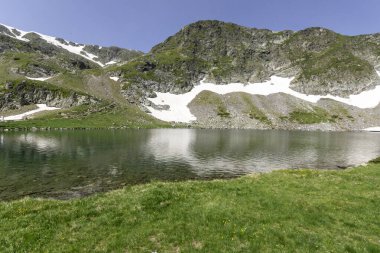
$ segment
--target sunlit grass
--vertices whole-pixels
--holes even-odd
[[[287,170],[249,176],[231,180],[195,181],[168,183],[159,182],[130,187],[81,199],[66,201],[35,199],[28,198],[0,204],[0,252],[196,252],[380,252],[380,164],[371,164],[366,167],[360,167],[343,171]]]

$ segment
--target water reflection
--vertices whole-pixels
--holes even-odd
[[[25,143],[28,145],[41,151],[46,151],[48,150],[53,151],[57,149],[60,145],[59,141],[56,139],[52,137],[48,137],[40,136],[34,133],[25,133],[27,134],[22,134],[17,138],[17,142],[21,144],[21,143]]]
[[[9,199],[27,195],[38,196],[69,197],[107,190],[127,184],[133,184],[158,180],[181,180],[199,178],[209,178],[232,177],[253,172],[287,168],[336,168],[360,164],[376,157],[380,154],[380,139],[376,133],[336,133],[280,131],[220,130],[157,129],[153,130],[101,131],[66,131],[62,132],[6,133],[0,134],[0,199]]]

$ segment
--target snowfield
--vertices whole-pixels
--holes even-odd
[[[290,83],[294,78],[285,78],[276,76],[272,76],[269,81],[261,83],[252,83],[245,85],[241,83],[233,83],[225,85],[218,85],[201,81],[199,85],[195,86],[190,92],[182,94],[176,94],[156,92],[157,96],[156,98],[148,98],[151,102],[157,105],[168,105],[171,107],[167,110],[159,110],[149,106],[146,108],[151,112],[152,116],[164,121],[169,121],[189,123],[197,118],[191,114],[188,105],[199,93],[206,90],[223,95],[228,93],[237,92],[243,92],[255,95],[262,95],[266,96],[277,93],[284,93],[312,103],[316,103],[323,98],[332,99],[343,103],[361,108],[374,108],[380,103],[380,85],[371,90],[365,91],[356,95],[351,95],[347,98],[329,95],[324,96],[304,94],[290,89]],[[380,72],[376,73],[380,76]]]
[[[57,110],[61,108],[51,107],[49,107],[45,104],[37,104],[38,108],[39,109],[32,110],[21,114],[9,116],[2,118],[1,119],[1,120],[8,121],[14,120],[14,121],[18,120],[22,120],[23,119],[27,116],[40,112],[45,111]]]

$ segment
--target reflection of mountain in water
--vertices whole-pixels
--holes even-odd
[[[20,133],[0,133],[0,200],[27,195],[37,195],[60,196],[70,191],[74,195],[107,190],[127,184],[133,184],[158,180],[181,180],[197,178],[210,178],[231,177],[257,171],[267,171],[275,169],[308,167],[313,168],[335,168],[339,166],[355,165],[370,160],[380,154],[380,138],[374,138],[375,133],[337,133],[239,130],[157,129],[153,130],[103,131],[79,131]]]
[[[215,174],[240,174],[288,168],[319,168],[332,169],[341,166],[357,165],[374,157],[380,153],[380,140],[373,140],[371,136],[365,133],[330,133],[316,132],[274,131],[230,130],[204,130],[177,129],[173,130],[155,130],[151,132],[147,146],[147,150],[155,156],[157,161],[162,160],[169,160],[182,159],[190,165],[195,173],[201,176],[209,176]]]
[[[223,133],[218,131],[185,129],[176,129],[166,130],[158,129],[150,132],[150,137],[146,144],[146,150],[152,154],[158,162],[167,161],[181,161],[188,164],[191,170],[200,177],[228,177],[235,176],[247,173],[249,167],[243,161],[230,156],[231,152],[234,148],[230,140],[226,139]]]

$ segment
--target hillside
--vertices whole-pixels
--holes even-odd
[[[122,127],[126,126],[133,127],[161,125],[159,121],[147,115],[135,106],[128,103],[121,93],[120,85],[108,77],[103,67],[128,61],[142,54],[142,52],[114,47],[102,47],[94,45],[84,45],[33,32],[24,32],[8,26],[0,25],[0,116],[24,111],[28,106],[36,104],[46,104],[64,109],[58,111],[38,114],[35,121],[0,123],[0,127],[26,127],[30,126],[47,127]],[[111,115],[104,118],[104,112]]]
[[[298,32],[288,31],[276,32],[243,27],[234,24],[217,21],[199,21],[185,27],[180,31],[163,42],[153,47],[150,53],[119,68],[125,75],[125,79],[131,83],[138,84],[143,87],[147,80],[154,83],[154,87],[164,92],[169,91],[174,93],[186,91],[205,77],[206,81],[221,84],[238,82],[243,83],[263,82],[273,75],[288,77],[295,77],[292,83],[292,88],[303,93],[322,95],[328,94],[343,96],[354,94],[372,88],[380,82],[374,67],[380,64],[380,35],[353,36],[353,37],[341,35],[324,28],[309,28]],[[131,68],[137,72],[132,73]]]
[[[225,95],[217,91],[200,94],[207,103],[197,103],[195,99],[184,105],[193,120],[178,120],[199,127],[220,127],[308,129],[336,130],[359,129],[380,125],[378,89],[380,78],[377,72],[380,68],[380,34],[353,36],[345,36],[324,28],[316,27],[298,31],[285,31],[275,32],[268,30],[243,27],[235,24],[218,21],[200,21],[184,27],[180,31],[154,47],[146,54],[137,51],[111,47],[83,45],[33,32],[23,32],[7,26],[0,26],[0,111],[15,109],[29,104],[46,103],[52,106],[69,108],[83,104],[112,103],[125,106],[139,106],[142,115],[148,113],[165,121],[176,121],[177,117],[158,116],[172,114],[178,108],[176,103],[170,103],[161,98],[161,93],[182,94],[186,96],[202,83],[215,83],[227,88],[232,83],[268,85],[267,90],[272,90],[276,83],[267,83],[274,77],[289,78],[289,92],[284,93],[281,87],[275,92],[251,92],[241,89],[244,94]],[[25,92],[25,87],[43,86],[45,91],[29,92]],[[24,87],[15,92],[14,87]],[[317,98],[311,101],[307,96]],[[183,99],[180,95],[175,101]],[[61,89],[57,98],[57,89]],[[370,97],[371,103],[366,102]]]

